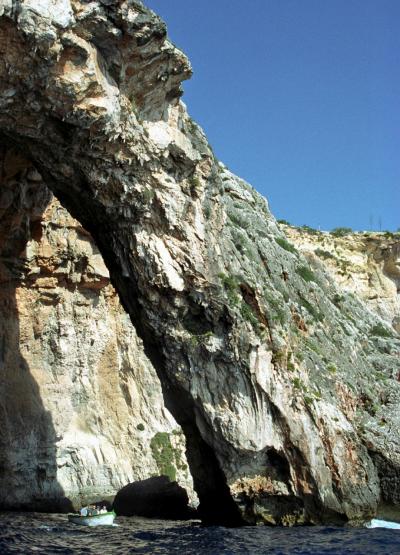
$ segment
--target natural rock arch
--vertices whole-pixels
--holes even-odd
[[[20,133],[6,125],[2,129],[2,142],[7,145],[15,145],[32,159],[50,187],[66,207],[93,235],[109,268],[112,279],[145,342],[146,350],[162,377],[168,407],[178,413],[196,461],[203,468],[196,473],[202,482],[198,490],[204,489],[203,505],[209,505],[204,514],[215,513],[217,520],[232,521],[228,505],[233,506],[212,451],[191,428],[194,424],[193,410],[183,389],[179,399],[169,400],[173,389],[169,385],[162,353],[140,314],[143,310],[138,301],[138,284],[131,267],[133,260],[129,252],[134,246],[135,236],[131,234],[132,224],[144,234],[146,227],[140,221],[148,219],[149,207],[154,201],[151,189],[158,179],[148,181],[149,163],[156,172],[157,150],[149,139],[138,119],[139,114],[135,107],[141,97],[141,117],[157,120],[178,102],[180,81],[190,75],[190,67],[185,57],[166,41],[165,26],[158,18],[135,5],[124,14],[124,7],[116,9],[114,14],[125,27],[124,31],[113,25],[107,9],[97,6],[106,18],[101,26],[97,25],[97,13],[86,14],[83,6],[75,6],[75,17],[68,11],[38,13],[37,8],[17,2],[5,10],[1,21],[3,62],[2,67],[7,75],[11,66],[15,72],[10,84],[22,85],[20,91],[8,88],[6,95],[16,109],[17,115],[6,99],[6,120],[17,118],[21,125]],[[149,233],[141,246],[142,252],[153,249],[153,267],[148,271],[161,279],[161,287],[179,291],[183,283],[162,240],[158,238],[152,244]],[[94,29],[99,48],[66,29],[68,25],[80,19]],[[185,145],[182,151],[177,145],[175,156],[183,161],[177,172],[184,177],[192,173],[197,160],[186,160]],[[120,73],[135,75],[120,83],[120,91],[110,74],[116,75],[115,62]],[[98,128],[108,152],[101,153],[102,149],[93,134],[93,123]],[[113,183],[110,199],[102,198],[101,187],[109,181]],[[46,113],[32,111],[30,100],[48,105]],[[171,225],[159,206],[160,227]],[[102,160],[101,167],[91,154],[86,158],[84,152],[90,153],[92,146]],[[175,116],[188,119],[183,109],[177,106]],[[144,53],[130,52],[133,45]],[[63,47],[58,41],[58,33],[63,35]],[[50,81],[53,90],[46,101]],[[209,148],[200,134],[204,150]],[[43,80],[45,73],[50,80],[46,85]],[[110,58],[111,64],[107,64],[103,53]],[[86,172],[95,172],[88,181]],[[131,37],[127,44],[123,33]],[[77,157],[80,161],[76,167],[73,160]],[[161,249],[161,263],[156,259]],[[129,16],[134,16],[135,22],[129,22]],[[37,53],[37,64],[31,65]],[[175,165],[167,161],[170,170]],[[151,277],[143,275],[145,282]]]
[[[0,509],[56,510],[81,506],[97,501],[112,501],[116,493],[127,484],[165,472],[186,488],[192,500],[193,491],[184,453],[185,445],[183,435],[164,406],[159,380],[109,280],[109,274],[88,232],[61,207],[30,162],[13,150],[0,146],[0,397],[1,419],[0,442]],[[159,437],[164,440],[161,449],[155,450]],[[182,491],[177,487],[168,489],[169,494]],[[168,495],[173,512],[173,495]]]
[[[329,373],[318,375],[331,359],[346,371],[351,367],[355,382],[362,384],[366,367],[374,371],[357,339],[373,318],[364,316],[361,304],[348,300],[359,321],[353,335],[346,330],[345,320],[330,301],[336,290],[325,276],[304,272],[305,261],[287,246],[264,200],[216,160],[203,134],[179,101],[181,81],[192,73],[186,57],[168,41],[164,24],[138,0],[86,2],[64,0],[40,2],[9,0],[0,6],[0,137],[5,144],[15,144],[29,156],[59,200],[94,237],[122,301],[141,337],[161,380],[166,404],[185,432],[191,469],[204,520],[234,524],[245,522],[295,523],[366,518],[374,512],[379,498],[378,474],[364,443],[352,425],[346,402],[353,396],[346,388],[330,390]],[[293,353],[306,348],[310,326],[298,325],[306,311],[316,319],[310,328],[325,350],[296,360]],[[390,360],[385,368],[390,379]]]

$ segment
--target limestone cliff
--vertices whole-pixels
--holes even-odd
[[[283,230],[292,242],[308,259],[312,265],[318,264],[328,270],[341,288],[354,293],[366,302],[368,306],[400,333],[400,233],[376,232],[338,233],[321,232],[307,227],[302,228],[286,225],[282,225]]]
[[[104,499],[111,500],[120,489],[131,482],[165,473],[191,491],[182,435],[178,426],[164,406],[159,381],[127,316],[120,304],[103,261],[89,234],[55,200],[32,165],[14,152],[3,150],[0,154],[1,177],[0,182],[0,402],[1,418],[0,441],[0,507],[7,508],[62,509]]]
[[[375,514],[379,502],[398,503],[400,486],[399,405],[400,389],[398,381],[400,340],[398,334],[354,295],[341,291],[322,267],[315,268],[286,240],[263,198],[216,160],[201,129],[190,118],[180,99],[180,82],[192,73],[187,58],[168,41],[164,24],[138,0],[101,0],[88,3],[80,0],[3,0],[0,6],[0,132],[3,143],[23,150],[63,205],[94,238],[125,309],[129,313],[161,381],[165,403],[185,433],[188,460],[205,522],[252,523],[358,522]]]

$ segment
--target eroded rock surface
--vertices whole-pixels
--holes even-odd
[[[0,444],[1,469],[0,480],[0,507],[5,508],[62,509],[104,499],[111,501],[117,492],[129,483],[165,473],[173,480],[177,479],[191,494],[192,490],[186,462],[184,441],[179,427],[164,406],[158,378],[143,351],[142,345],[110,282],[108,271],[90,236],[52,196],[34,167],[15,151],[3,149],[0,155],[0,331],[1,359],[0,403],[1,415]]]
[[[382,469],[389,467],[396,485],[399,478],[399,336],[352,294],[343,293],[321,268],[314,269],[286,240],[263,198],[215,159],[200,128],[190,119],[180,98],[180,82],[192,72],[185,56],[168,41],[163,23],[138,1],[42,1],[40,11],[27,1],[9,1],[2,4],[0,24],[0,128],[2,140],[23,149],[62,203],[94,238],[118,292],[161,379],[166,404],[185,432],[190,465],[204,520],[216,522],[289,524],[309,522],[354,522],[370,518],[381,500],[397,502],[382,478]]]
[[[387,232],[346,233],[338,237],[331,233],[285,225],[283,229],[288,237],[300,251],[304,253],[312,264],[320,264],[329,271],[341,288],[354,293],[366,302],[369,307],[396,329],[400,333],[400,234]]]

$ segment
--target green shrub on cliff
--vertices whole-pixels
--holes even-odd
[[[298,251],[297,250],[294,246],[285,239],[280,237],[279,237],[275,239],[277,244],[282,248],[285,250],[294,254],[297,254]]]
[[[316,309],[314,305],[313,305],[308,301],[302,297],[300,296],[299,300],[299,304],[305,308],[313,318],[317,321],[321,321],[324,319],[324,315]]]
[[[165,432],[157,432],[150,441],[150,446],[152,454],[161,475],[166,475],[172,481],[176,481],[176,469],[174,464],[175,458],[174,450],[170,440],[169,434]]]
[[[259,325],[259,321],[254,312],[251,306],[249,305],[243,300],[243,301],[240,306],[240,312],[244,320],[249,321],[253,327],[253,328],[257,330]]]
[[[353,232],[352,228],[346,227],[339,227],[332,229],[330,233],[335,237],[343,237]]]
[[[219,273],[218,276],[220,279],[225,290],[229,300],[232,305],[237,305],[239,299],[238,294],[239,282],[237,278],[233,276],[229,276],[223,273]]]
[[[250,225],[250,221],[246,218],[244,214],[242,214],[238,211],[228,211],[228,216],[230,220],[234,225],[243,229],[248,229]]]
[[[314,281],[312,282],[317,282],[317,279],[315,275],[312,271],[311,269],[306,266],[300,266],[296,268],[296,272],[304,281],[309,282]]]
[[[222,283],[231,306],[238,308],[243,319],[249,322],[253,327],[255,331],[259,331],[260,322],[253,308],[243,297],[240,288],[240,281],[239,277],[229,276],[223,273],[219,273],[218,276]]]
[[[388,338],[393,337],[393,335],[390,330],[380,323],[379,323],[375,325],[370,329],[370,333],[372,336]]]
[[[154,190],[149,188],[145,188],[142,193],[142,197],[144,202],[147,204],[151,204],[155,196],[155,192]]]
[[[331,364],[328,364],[326,368],[327,368],[328,372],[330,372],[332,374],[336,374],[337,370],[337,368],[335,364],[329,363]]]
[[[318,248],[314,251],[318,257],[326,259],[334,259],[335,257],[331,252]]]
[[[313,228],[310,226],[306,225],[302,225],[300,228],[301,230],[306,232],[312,235],[316,235],[320,233],[319,232],[317,229]]]

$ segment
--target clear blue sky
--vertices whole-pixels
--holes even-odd
[[[146,5],[161,15],[167,23],[170,37],[190,58],[194,71],[194,77],[184,84],[184,99],[192,116],[205,130],[217,156],[233,171],[247,180],[268,199],[275,215],[298,225],[306,224],[324,229],[343,226],[361,229],[378,228],[394,230],[400,227],[400,0],[144,0]]]

